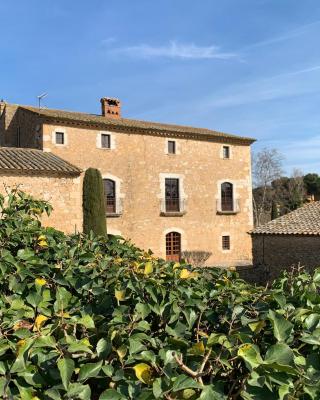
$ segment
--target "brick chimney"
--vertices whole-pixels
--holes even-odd
[[[112,118],[121,118],[121,101],[115,98],[110,98],[106,97],[100,99],[102,110],[102,116]]]

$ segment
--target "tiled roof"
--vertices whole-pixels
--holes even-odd
[[[320,235],[320,201],[316,201],[308,204],[289,213],[273,220],[268,223],[258,227],[251,231],[252,234],[279,235]]]
[[[46,173],[45,172],[76,175],[80,174],[81,170],[57,156],[51,153],[35,149],[17,148],[2,147],[0,150],[0,170],[11,171],[27,171],[31,172],[34,171]]]
[[[39,109],[35,107],[25,106],[20,106],[22,109],[30,111],[37,114],[46,119],[52,119],[64,122],[68,121],[73,123],[95,125],[100,127],[122,129],[133,131],[139,130],[151,134],[173,134],[183,135],[186,137],[202,137],[206,139],[213,139],[228,140],[242,142],[245,144],[249,144],[254,143],[255,139],[225,133],[203,128],[196,128],[188,126],[176,125],[121,118],[110,118],[99,115],[50,109]]]

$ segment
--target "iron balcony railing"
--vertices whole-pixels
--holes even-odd
[[[220,199],[216,201],[216,205],[217,213],[224,214],[231,214],[240,212],[240,203],[239,199],[230,200],[226,201]]]
[[[105,201],[106,216],[118,216],[122,214],[123,212],[123,200],[121,199],[112,198],[107,198]]]
[[[169,199],[161,199],[160,202],[160,210],[161,214],[168,214],[185,213],[186,206],[186,202],[184,199],[176,198],[171,198]]]

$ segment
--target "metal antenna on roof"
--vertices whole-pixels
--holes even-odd
[[[48,94],[49,93],[44,93],[42,94],[38,96],[37,95],[38,101],[38,105],[40,111],[41,108],[41,103],[42,99],[46,97]]]

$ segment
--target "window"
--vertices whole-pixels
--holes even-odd
[[[223,146],[223,159],[229,159],[230,157],[230,147],[228,146]]]
[[[230,236],[222,236],[222,249],[225,250],[230,250]]]
[[[55,132],[55,143],[58,144],[63,145],[65,143],[64,132]]]
[[[166,235],[166,260],[169,261],[174,261],[176,262],[180,261],[181,255],[181,234],[177,232],[171,232]]]
[[[221,211],[233,211],[234,206],[233,205],[233,186],[232,184],[228,182],[224,182],[221,186]]]
[[[105,179],[103,180],[104,184],[105,205],[106,213],[109,214],[115,214],[116,212],[116,182],[110,179]]]
[[[176,142],[171,140],[169,140],[168,143],[168,154],[176,154]]]
[[[109,134],[101,134],[101,148],[106,148],[110,149],[111,145],[111,138]]]
[[[165,181],[165,200],[166,212],[179,212],[180,210],[179,189],[179,179],[175,178],[166,178]]]

